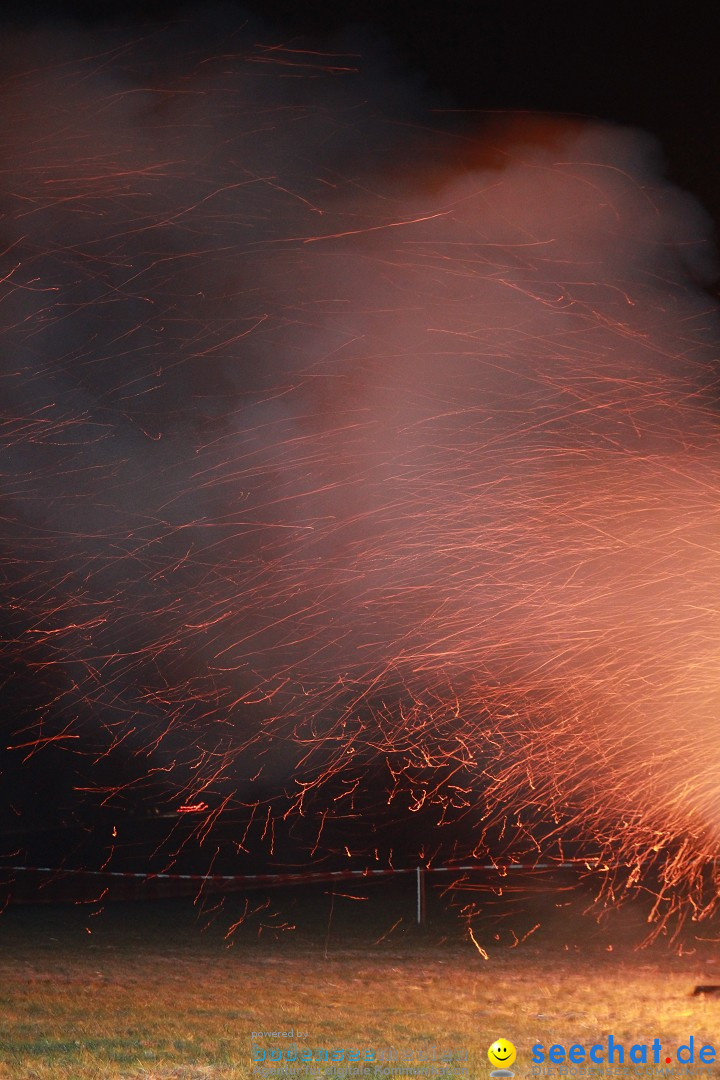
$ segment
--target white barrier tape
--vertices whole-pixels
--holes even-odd
[[[388,876],[403,874],[416,874],[420,871],[427,873],[456,873],[472,871],[492,871],[503,873],[513,870],[533,870],[548,869],[555,870],[574,869],[581,865],[591,870],[594,859],[578,859],[559,863],[515,863],[504,865],[490,863],[440,867],[386,868],[379,869],[369,868],[362,870],[319,871],[293,873],[226,875],[210,874],[204,875],[94,870],[17,866],[0,867],[0,872],[50,874],[59,877],[93,877],[131,879],[150,881],[175,881],[251,883],[296,882],[355,877]]]

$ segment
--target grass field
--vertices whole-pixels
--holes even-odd
[[[380,942],[373,922],[346,898],[334,901],[331,922],[327,895],[317,894],[305,929],[257,935],[262,920],[250,920],[230,941],[225,940],[229,911],[206,924],[188,904],[116,905],[93,917],[81,908],[10,908],[0,918],[0,1077],[63,1080],[91,1078],[201,1078],[253,1077],[252,1042],[269,1047],[288,1040],[251,1039],[253,1030],[307,1030],[309,1046],[395,1047],[405,1051],[427,1045],[468,1048],[471,1076],[488,1076],[487,1046],[501,1035],[517,1045],[516,1078],[530,1077],[530,1046],[602,1042],[610,1035],[627,1046],[660,1038],[665,1057],[694,1034],[696,1043],[720,1043],[720,996],[691,996],[694,984],[720,982],[720,943],[687,935],[681,956],[661,946],[637,952],[641,918],[631,911],[612,917],[600,928],[573,904],[558,911],[516,949],[497,942],[490,928],[475,931],[486,960],[458,926],[435,925],[420,934],[409,917]],[[374,904],[376,923],[391,926],[397,896]],[[694,933],[708,939],[719,935],[705,925]]]

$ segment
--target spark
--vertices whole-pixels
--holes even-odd
[[[489,960],[489,955],[486,951],[478,942],[473,932],[472,927],[468,926],[468,935],[473,944],[478,952],[484,960]]]

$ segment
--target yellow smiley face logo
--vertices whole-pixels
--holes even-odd
[[[488,1058],[491,1065],[502,1068],[511,1066],[516,1061],[516,1051],[514,1045],[506,1039],[500,1037],[488,1048]]]

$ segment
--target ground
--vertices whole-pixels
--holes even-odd
[[[382,941],[365,906],[325,891],[294,906],[296,930],[278,930],[283,919],[268,920],[270,909],[281,912],[285,901],[276,896],[264,914],[252,917],[226,940],[233,909],[202,915],[189,903],[115,904],[99,913],[73,906],[8,908],[0,918],[0,1077],[57,1080],[183,1078],[258,1078],[264,1074],[252,1064],[252,1047],[291,1046],[294,1040],[253,1036],[252,1032],[294,1029],[308,1031],[306,1046],[395,1048],[405,1055],[427,1048],[468,1050],[468,1077],[488,1077],[487,1046],[500,1036],[517,1045],[516,1079],[532,1077],[531,1046],[606,1043],[609,1035],[626,1046],[661,1039],[663,1059],[694,1035],[696,1051],[704,1042],[720,1046],[720,995],[693,995],[694,985],[720,982],[720,937],[715,926],[695,926],[672,949],[665,938],[649,949],[639,949],[642,918],[632,909],[612,914],[600,926],[575,903],[562,907],[522,943],[510,949],[504,932],[497,941],[491,925],[476,924],[475,937],[486,958],[459,923],[441,919],[418,931],[406,906],[404,921]],[[375,922],[393,924],[398,896],[373,900]],[[367,1066],[364,1076],[381,1075],[381,1069]],[[297,917],[311,903],[305,926]]]

